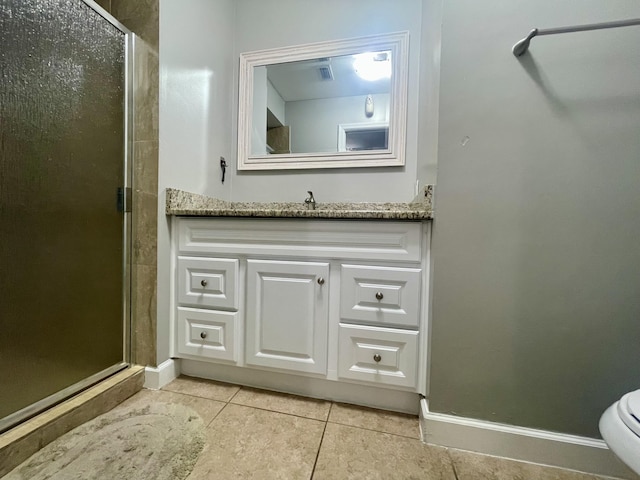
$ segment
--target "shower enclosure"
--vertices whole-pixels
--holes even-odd
[[[131,88],[133,35],[90,0],[0,0],[0,423],[0,432],[127,366],[129,359],[130,218],[127,193],[131,179],[129,126],[132,109]]]

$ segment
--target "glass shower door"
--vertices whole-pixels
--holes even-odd
[[[126,159],[129,141],[125,125],[129,113],[127,87],[130,35],[80,0],[0,0],[0,421],[0,431],[127,365],[128,357],[128,247],[129,215],[123,212],[120,192],[129,180]]]

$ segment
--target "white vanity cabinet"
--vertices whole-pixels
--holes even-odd
[[[421,221],[223,218],[173,217],[172,230],[174,277],[172,281],[174,294],[172,356],[182,359],[190,374],[312,395],[356,399],[360,387],[362,398],[371,397],[371,392],[387,392],[426,393],[428,272],[430,223]],[[356,389],[353,397],[332,394],[349,388]]]

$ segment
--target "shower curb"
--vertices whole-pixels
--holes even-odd
[[[4,476],[36,452],[57,438],[78,426],[110,410],[143,388],[144,378],[144,366],[131,366],[61,403],[9,430],[0,435],[0,477]]]

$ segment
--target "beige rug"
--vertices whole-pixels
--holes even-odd
[[[145,407],[135,406],[128,408],[119,407],[88,422],[67,433],[35,454],[7,475],[2,480],[70,480],[74,479],[91,480],[182,480],[190,473],[204,445],[205,437],[203,421],[194,411],[183,405],[156,403]]]

